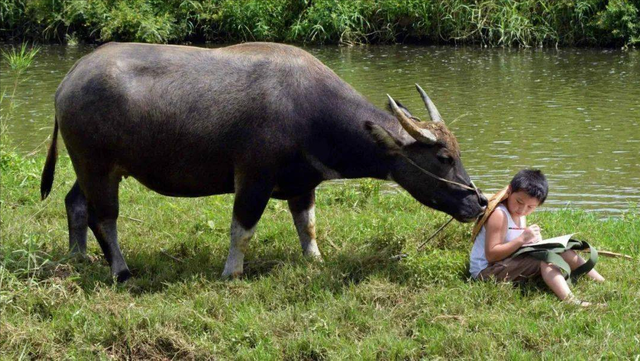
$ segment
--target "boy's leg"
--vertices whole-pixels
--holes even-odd
[[[544,281],[558,298],[561,300],[564,300],[572,294],[567,283],[563,275],[560,270],[556,267],[543,261],[540,261],[540,267],[541,275]]]
[[[581,257],[573,250],[567,250],[561,254],[562,258],[567,262],[572,270],[577,268],[587,262]],[[606,280],[594,269],[585,274],[590,278],[598,282],[603,282]]]
[[[554,293],[559,298],[563,301],[566,302],[584,307],[588,307],[594,305],[593,303],[577,300],[570,290],[568,285],[561,272],[557,267],[540,260],[540,268],[542,277],[544,281]],[[594,304],[597,306],[601,306],[606,307],[606,304]]]

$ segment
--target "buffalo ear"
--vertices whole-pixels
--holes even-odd
[[[417,119],[419,122],[419,119],[418,119],[412,115],[406,107],[398,101],[396,100],[394,100],[399,109],[409,118]],[[393,113],[392,105],[391,104],[391,100],[389,100],[386,105],[387,110]]]
[[[370,134],[378,144],[386,149],[391,153],[400,153],[402,144],[396,139],[387,131],[383,128],[371,122],[365,122],[365,128]]]

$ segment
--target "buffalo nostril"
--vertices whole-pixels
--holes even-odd
[[[479,203],[480,205],[483,209],[487,207],[488,205],[488,201],[485,196],[480,196],[479,199]]]

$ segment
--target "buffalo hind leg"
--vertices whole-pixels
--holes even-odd
[[[77,181],[76,181],[71,189],[65,198],[65,203],[68,221],[69,237],[69,249],[72,254],[86,255],[86,250],[88,223],[88,206],[87,201]]]
[[[120,178],[113,175],[95,176],[86,177],[82,187],[88,202],[88,224],[95,236],[104,254],[106,259],[110,265],[112,274],[117,277],[118,282],[123,282],[130,278],[131,274],[125,261],[118,244],[117,235],[117,221],[119,210],[118,193],[118,189]]]
[[[258,181],[248,184],[243,184],[236,187],[236,193],[234,203],[232,221],[230,231],[230,243],[229,254],[222,275],[223,278],[234,278],[243,274],[243,268],[244,256],[250,239],[253,235],[255,231],[257,223],[262,215],[271,195],[274,185],[263,178],[257,177]]]
[[[310,192],[295,198],[288,200],[288,203],[299,238],[304,256],[321,259],[321,255],[316,242],[315,219],[315,190],[310,191]]]

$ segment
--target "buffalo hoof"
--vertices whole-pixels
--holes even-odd
[[[227,272],[227,270],[226,270],[222,273],[221,277],[222,279],[227,280],[232,280],[237,279],[243,275],[243,272],[241,271]]]
[[[316,242],[314,240],[307,244],[308,245],[303,245],[302,250],[303,248],[303,255],[309,259],[317,260],[318,261],[322,262],[322,256],[320,252]]]
[[[243,255],[239,255],[241,256],[231,254],[228,258],[221,276],[224,279],[235,279],[242,276],[244,268],[243,259]]]
[[[119,272],[115,275],[117,279],[118,284],[119,283],[123,283],[132,277],[132,273],[127,269],[124,270]]]
[[[311,261],[320,263],[324,262],[322,255],[318,252],[304,252],[303,254],[305,258],[306,258]]]

